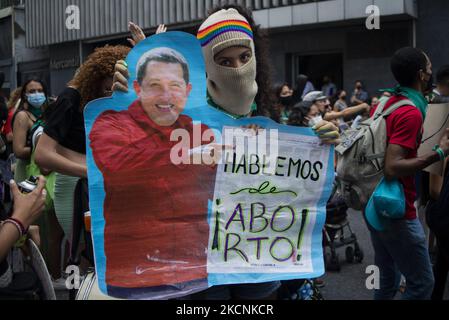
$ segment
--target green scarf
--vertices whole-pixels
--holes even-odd
[[[40,119],[42,116],[43,112],[41,108],[42,107],[36,108],[30,105],[27,111],[31,113],[36,119]]]
[[[238,115],[230,113],[229,112],[225,110],[213,101],[212,97],[211,97],[208,92],[207,97],[207,102],[209,105],[222,112],[234,119],[241,119],[249,117],[254,111],[257,111],[257,105],[255,102],[251,105],[251,109],[249,113],[246,115]]]
[[[411,100],[414,104],[420,111],[423,117],[423,121],[424,119],[425,121],[428,104],[428,102],[422,93],[418,91],[408,87],[404,87],[399,85],[395,87],[390,89],[379,90],[382,92],[388,92],[393,95],[396,96],[400,95],[406,97]]]

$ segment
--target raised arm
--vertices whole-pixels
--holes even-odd
[[[324,120],[329,121],[335,120],[340,118],[344,118],[356,115],[362,112],[369,111],[370,107],[367,103],[363,103],[361,104],[353,107],[349,107],[342,111],[336,112],[330,112],[325,114]]]
[[[142,41],[146,39],[146,36],[140,26],[132,22],[129,22],[128,27],[132,37],[127,39],[129,42],[133,47],[135,46]],[[162,24],[158,26],[156,33],[157,34],[163,33],[167,31],[166,25]]]

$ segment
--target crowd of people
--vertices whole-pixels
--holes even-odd
[[[404,223],[386,232],[379,232],[370,228],[375,257],[375,264],[381,268],[381,290],[376,291],[376,299],[392,299],[395,295],[403,277],[405,277],[407,289],[405,299],[443,299],[449,270],[447,245],[449,229],[443,234],[434,239],[431,227],[431,244],[427,244],[425,235],[416,210],[424,207],[428,219],[432,219],[428,201],[435,204],[440,198],[441,211],[448,210],[443,201],[448,194],[440,194],[448,179],[447,160],[447,136],[443,137],[440,145],[445,156],[437,157],[435,153],[417,157],[422,138],[423,122],[426,116],[425,111],[429,103],[435,104],[448,103],[449,75],[449,66],[444,66],[439,69],[436,76],[436,85],[433,85],[432,68],[429,56],[417,49],[405,48],[396,53],[391,62],[392,73],[400,86],[393,89],[380,90],[378,95],[370,98],[361,81],[357,80],[350,99],[344,90],[336,90],[336,86],[326,77],[322,91],[303,92],[302,86],[298,89],[303,93],[302,98],[286,83],[277,89],[278,104],[283,116],[281,120],[285,124],[306,127],[314,124],[316,118],[333,122],[340,129],[341,135],[351,128],[357,128],[361,122],[373,116],[378,106],[383,103],[384,111],[402,99],[409,98],[413,104],[394,111],[387,119],[387,138],[389,146],[386,153],[385,176],[390,179],[398,179],[404,187],[407,205]],[[443,177],[421,171],[436,161],[444,161],[445,174]],[[336,92],[331,97],[328,92]],[[435,259],[431,263],[429,256]],[[313,89],[313,84],[308,86]]]
[[[446,236],[436,235],[435,273],[433,272],[426,239],[417,215],[417,206],[426,204],[430,200],[437,206],[443,203],[440,196],[449,196],[442,191],[447,184],[447,179],[434,175],[419,180],[423,186],[418,197],[415,176],[432,163],[446,160],[449,153],[449,131],[432,153],[418,156],[417,152],[420,142],[427,103],[449,103],[449,65],[438,70],[436,88],[432,86],[432,66],[429,57],[419,49],[405,48],[398,51],[391,60],[392,72],[399,86],[392,89],[386,89],[371,98],[360,80],[356,81],[350,96],[334,84],[329,76],[324,76],[322,89],[318,92],[306,75],[298,75],[294,89],[286,82],[274,90],[270,81],[272,73],[268,57],[266,35],[254,21],[251,11],[231,5],[214,9],[199,28],[199,36],[212,25],[228,21],[236,21],[247,24],[252,33],[244,35],[226,30],[211,41],[202,43],[207,75],[208,105],[235,119],[264,116],[282,124],[313,128],[323,143],[336,145],[341,142],[340,136],[372,116],[380,104],[386,110],[398,101],[405,99],[410,100],[410,104],[393,112],[386,120],[388,145],[385,157],[385,176],[389,179],[399,179],[404,188],[407,206],[405,215],[389,232],[379,232],[369,227],[375,254],[375,264],[381,268],[381,287],[376,292],[376,299],[391,299],[395,296],[402,275],[406,280],[405,299],[442,299],[449,269],[449,242]],[[11,269],[6,258],[17,240],[25,235],[31,225],[39,225],[39,232],[34,237],[39,243],[56,289],[65,287],[64,273],[73,241],[73,223],[76,186],[87,178],[86,149],[86,137],[83,112],[86,105],[95,99],[111,96],[113,91],[127,91],[129,74],[124,59],[132,48],[118,45],[101,47],[95,50],[80,67],[63,92],[53,99],[42,79],[31,78],[11,94],[9,100],[0,97],[0,116],[3,123],[0,145],[2,169],[2,204],[0,236],[0,290],[11,282]],[[189,298],[196,299],[277,299],[282,288],[293,284],[276,282],[213,287]],[[16,185],[32,176],[39,176],[37,189],[26,195],[20,192]],[[145,39],[145,35],[137,25],[130,23],[132,47]],[[157,33],[166,32],[165,26],[160,26]],[[89,261],[84,261],[84,269],[89,267]],[[212,50],[220,45],[220,53]],[[80,250],[87,245],[85,238]],[[11,199],[15,204],[10,208]]]

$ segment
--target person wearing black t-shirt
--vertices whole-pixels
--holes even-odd
[[[55,185],[55,206],[56,214],[65,234],[65,239],[71,241],[73,213],[74,191],[79,178],[87,178],[86,151],[86,140],[83,111],[85,107],[89,102],[99,98],[110,96],[115,63],[120,60],[125,58],[130,49],[124,46],[106,46],[95,50],[80,68],[68,86],[59,96],[46,123],[43,134],[36,149],[36,163],[40,166],[57,173]]]

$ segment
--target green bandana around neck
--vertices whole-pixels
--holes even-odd
[[[398,85],[398,86],[395,87],[390,89],[379,90],[382,92],[388,92],[391,94],[396,96],[401,95],[406,97],[411,100],[414,104],[420,111],[423,117],[423,121],[424,119],[425,121],[428,104],[428,101],[427,101],[422,93],[416,90],[411,88]]]
[[[28,109],[28,110],[36,119],[40,119],[42,116],[43,112],[41,108],[35,108],[31,106]]]
[[[237,120],[249,117],[253,112],[257,111],[258,108],[256,103],[255,102],[251,105],[251,109],[249,113],[246,115],[239,115],[233,114],[225,110],[220,106],[213,101],[212,97],[208,94],[207,95],[207,103],[214,108],[224,113],[232,118]]]

